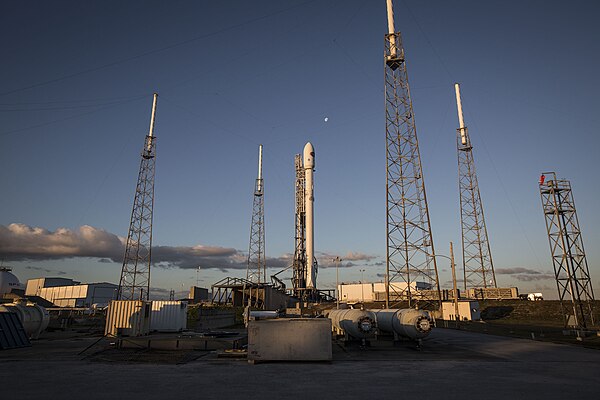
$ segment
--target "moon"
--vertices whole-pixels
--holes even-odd
[[[328,117],[325,117],[324,120],[324,122],[328,122]]]

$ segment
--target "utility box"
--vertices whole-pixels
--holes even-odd
[[[472,321],[477,321],[481,320],[479,301],[470,300],[468,301],[458,301],[458,319],[456,315],[455,305],[453,301],[442,302],[442,312],[444,320],[451,320]]]
[[[248,360],[252,363],[259,361],[332,361],[331,320],[326,318],[279,318],[281,319],[259,320],[249,321],[248,328]]]
[[[180,332],[187,328],[187,316],[188,304],[184,301],[152,301],[150,324],[150,331],[165,332]]]
[[[138,300],[115,300],[110,302],[107,311],[105,330],[105,336],[141,336],[148,335],[150,329],[151,307],[151,302]]]

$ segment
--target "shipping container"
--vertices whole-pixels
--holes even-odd
[[[150,324],[150,331],[167,332],[179,332],[187,328],[187,310],[188,306],[187,302],[181,301],[152,301]]]
[[[107,312],[105,330],[105,336],[143,336],[149,334],[151,313],[151,303],[146,301],[134,300],[115,300],[110,302]]]

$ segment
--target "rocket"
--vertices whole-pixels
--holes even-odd
[[[314,201],[314,192],[313,177],[315,162],[315,153],[312,145],[309,141],[304,147],[303,154],[303,166],[305,174],[305,229],[306,251],[306,289],[316,289],[316,269],[314,266],[314,211],[313,207]]]

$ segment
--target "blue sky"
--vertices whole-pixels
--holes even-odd
[[[0,40],[3,51],[0,87],[0,226],[16,223],[45,230],[41,235],[52,241],[59,227],[77,233],[83,224],[122,238],[127,232],[141,148],[147,131],[153,91],[160,93],[156,120],[157,156],[154,244],[167,248],[199,246],[239,264],[248,245],[258,143],[264,144],[266,251],[278,266],[293,249],[293,157],[311,140],[316,150],[315,195],[316,248],[324,259],[336,254],[352,263],[341,271],[342,280],[361,280],[359,269],[366,269],[365,279],[379,280],[385,253],[385,125],[383,103],[383,36],[386,31],[385,1],[354,0],[290,1],[275,2],[110,1],[6,2],[0,3]],[[597,212],[598,137],[600,77],[597,73],[600,7],[593,2],[515,1],[416,1],[395,1],[396,26],[403,36],[436,252],[448,255],[448,242],[454,241],[456,255],[461,256],[455,132],[458,123],[452,83],[460,82],[466,121],[471,136],[494,260],[499,284],[556,295],[545,228],[536,181],[541,171],[553,170],[572,183],[594,286],[598,293],[600,218]],[[118,281],[121,262],[103,262],[117,255],[62,258],[37,256],[28,260],[4,252],[3,259],[21,279],[62,273],[82,281]],[[196,283],[196,270],[176,267],[153,268],[152,287],[178,290]],[[219,270],[216,263],[202,260],[201,283],[206,286],[227,275],[246,276],[243,269]],[[321,287],[334,287],[335,269],[322,267],[318,280]],[[439,260],[442,284],[451,278],[446,261]]]

